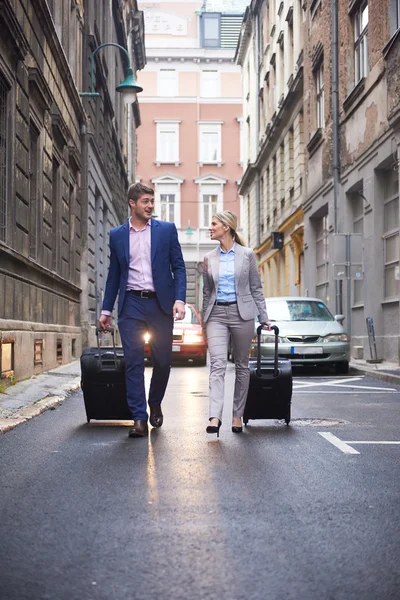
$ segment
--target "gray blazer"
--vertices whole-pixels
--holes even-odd
[[[251,248],[243,247],[236,243],[235,248],[235,284],[238,310],[240,317],[244,320],[251,320],[258,315],[261,323],[268,322],[268,316],[266,310],[264,295],[260,278],[257,268],[255,254]],[[203,265],[203,307],[202,312],[204,325],[209,317],[216,300],[216,296],[218,288],[220,253],[220,246],[205,255]]]

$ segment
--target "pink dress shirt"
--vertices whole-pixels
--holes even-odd
[[[129,218],[129,270],[126,290],[138,290],[155,291],[152,274],[151,255],[151,220],[140,230],[133,227]],[[111,316],[111,312],[102,310],[100,314]],[[183,303],[183,301],[176,300]]]
[[[144,228],[139,230],[133,227],[130,219],[129,224],[129,253],[130,255],[129,270],[127,282],[127,290],[140,290],[155,291],[152,273],[151,256],[151,220],[148,221]]]

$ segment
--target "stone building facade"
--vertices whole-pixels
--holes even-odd
[[[90,89],[90,54],[100,42],[115,41],[128,48],[127,27],[132,26],[132,57],[136,68],[144,67],[143,25],[139,31],[133,27],[133,20],[141,19],[135,2],[98,2],[81,0],[68,3],[40,0],[0,0],[0,359],[1,375],[20,379],[67,362],[79,356],[83,345],[88,343],[96,309],[96,293],[101,295],[107,252],[103,241],[110,227],[121,222],[126,214],[125,196],[128,183],[127,145],[125,131],[128,114],[115,90],[116,77],[123,78],[123,58],[119,51],[110,56],[101,56],[96,64],[96,89],[101,95],[95,100],[82,99],[79,93]],[[137,105],[129,122],[133,132],[140,119]]]
[[[262,0],[253,0],[246,11],[236,55],[237,62],[242,68],[245,171],[238,191],[243,197],[243,226],[247,233],[248,244],[253,247],[258,256],[260,273],[263,278],[265,296],[288,295],[300,295],[303,290],[303,236],[304,230],[302,204],[305,198],[304,161],[303,68],[304,9],[301,0],[281,2]]]
[[[327,301],[333,312],[343,313],[346,317],[344,324],[352,339],[353,356],[371,359],[365,321],[368,316],[373,318],[379,358],[398,363],[400,358],[399,347],[400,318],[399,307],[399,261],[400,255],[399,230],[399,53],[400,3],[396,0],[339,0],[338,5],[339,39],[339,83],[338,88],[339,110],[338,120],[334,121],[332,109],[332,54],[334,50],[330,33],[332,16],[330,3],[313,2],[308,5],[306,16],[308,34],[305,41],[304,64],[305,95],[304,93],[307,196],[304,203],[305,287],[309,295],[316,295]],[[333,233],[359,233],[363,242],[363,277],[359,268],[353,280],[336,282]],[[339,136],[339,177],[336,200],[333,185],[333,132],[337,121]]]

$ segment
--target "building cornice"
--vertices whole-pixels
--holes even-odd
[[[253,181],[256,174],[257,170],[254,163],[249,163],[242,177],[241,181],[239,185],[238,190],[239,195],[245,195],[248,189]]]

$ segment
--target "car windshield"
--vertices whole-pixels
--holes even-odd
[[[179,321],[178,322],[178,323],[189,324],[194,324],[198,325],[199,324],[199,320],[196,314],[190,307],[186,306],[185,309],[185,316],[183,320]]]
[[[269,302],[267,298],[266,303],[268,316],[271,321],[333,321],[334,318],[326,306],[321,301],[305,300],[291,300],[273,301]]]

